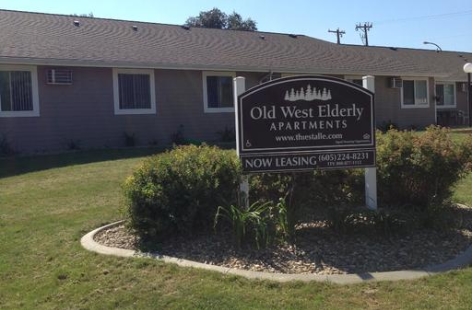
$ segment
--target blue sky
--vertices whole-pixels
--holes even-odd
[[[365,0],[361,1],[343,0],[293,0],[289,1],[273,0],[198,0],[190,1],[156,0],[125,1],[111,0],[89,0],[69,1],[47,0],[0,0],[0,8],[3,9],[64,14],[85,14],[92,13],[96,17],[173,24],[183,24],[189,16],[197,16],[200,11],[206,11],[216,7],[228,14],[236,11],[245,18],[249,17],[256,21],[259,31],[301,34],[329,41],[336,42],[336,35],[328,33],[328,29],[334,30],[338,28],[345,31],[345,35],[340,39],[343,44],[362,44],[359,31],[355,31],[355,27],[358,23],[371,22],[373,26],[368,34],[370,45],[436,49],[431,45],[423,45],[424,41],[434,42],[444,50],[472,52],[472,0]]]

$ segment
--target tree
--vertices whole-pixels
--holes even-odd
[[[85,17],[94,18],[93,12],[88,13],[90,14],[75,14],[75,13],[70,15],[70,16],[77,17]]]
[[[242,19],[241,15],[237,13],[234,11],[232,14],[227,17],[227,25],[226,29],[236,30],[255,31],[257,30],[256,23],[255,21],[249,18],[244,21]]]
[[[226,14],[217,8],[214,8],[208,11],[201,11],[198,16],[194,17],[189,17],[185,23],[187,26],[194,27],[212,28],[221,29],[241,30],[250,31],[255,31],[257,30],[255,21],[249,18],[245,20],[242,19],[241,15],[235,12],[229,15]]]
[[[191,17],[187,19],[186,24],[188,26],[208,28],[224,29],[226,25],[226,21],[227,17],[226,14],[221,11],[217,8],[213,8],[212,10],[206,11],[201,11],[197,17]]]

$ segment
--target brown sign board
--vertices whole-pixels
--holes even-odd
[[[374,167],[375,160],[374,94],[358,85],[336,78],[321,76],[299,76],[273,80],[250,89],[238,96],[236,104],[237,150],[243,164],[243,171],[248,172],[298,171],[318,169]]]

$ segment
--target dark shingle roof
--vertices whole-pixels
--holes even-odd
[[[406,76],[434,76],[447,79],[465,80],[466,76],[461,69],[465,62],[458,54],[462,54],[471,62],[471,53],[449,52],[438,52],[426,50],[380,47],[369,47],[350,45],[340,45],[301,35],[296,37],[286,34],[194,28],[186,29],[181,26],[116,20],[0,10],[0,62],[33,63],[41,64],[131,67],[170,68],[222,70],[293,72],[304,73],[361,75],[362,74]],[[79,26],[73,23],[79,20]]]

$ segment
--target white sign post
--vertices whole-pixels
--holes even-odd
[[[238,96],[243,93],[244,93],[246,89],[245,84],[245,77],[237,77],[233,79],[234,100],[235,114],[235,124],[236,142],[239,138],[239,124],[237,116],[238,114]],[[248,175],[244,174],[240,186],[240,191],[239,195],[241,201],[246,208],[249,208],[249,188]],[[237,156],[239,156],[239,149],[237,146]]]
[[[377,184],[376,167],[365,168],[365,198],[366,204],[369,209],[376,210],[377,208]],[[375,80],[373,76],[363,76],[363,87],[374,93],[375,91]]]

